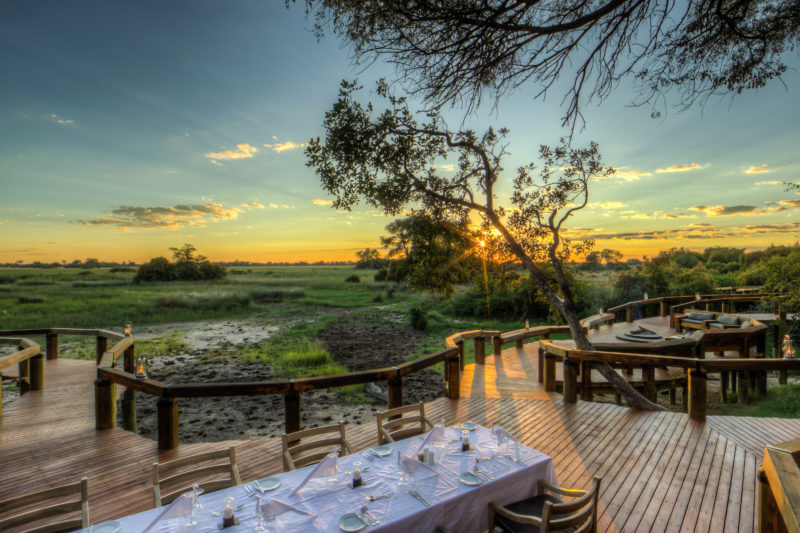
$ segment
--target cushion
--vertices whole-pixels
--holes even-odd
[[[740,327],[743,328],[748,328],[752,326],[753,324],[749,320],[741,323]]]
[[[542,512],[545,502],[549,501],[553,503],[562,503],[560,500],[549,494],[538,495],[506,506],[504,507],[514,513],[541,517]],[[512,533],[539,533],[539,528],[530,524],[521,524],[514,522],[507,518],[497,514],[496,517],[496,526],[500,528],[503,532]],[[577,531],[575,527],[564,529],[556,531],[571,532]]]
[[[717,322],[727,326],[736,326],[740,325],[740,321],[739,317],[732,316],[728,315],[721,315],[717,318]]]
[[[702,324],[702,320],[690,318],[682,318],[680,321],[683,323]]]
[[[693,311],[689,313],[688,319],[690,319],[702,321],[707,320],[713,320],[716,318],[716,314],[712,312],[701,312]]]
[[[719,322],[709,322],[707,325],[711,328],[724,329],[725,327],[725,325]]]

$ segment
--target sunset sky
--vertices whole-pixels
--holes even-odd
[[[58,261],[88,258],[140,262],[187,242],[214,260],[287,261],[353,259],[355,250],[375,246],[390,219],[365,206],[350,213],[334,212],[313,171],[305,166],[303,147],[310,137],[322,135],[321,120],[337,96],[339,80],[357,78],[366,86],[394,71],[387,65],[353,66],[346,48],[330,36],[319,43],[310,31],[301,5],[287,10],[283,1],[229,0],[154,1],[7,0],[0,4],[0,223],[0,262]],[[592,183],[590,206],[569,224],[578,234],[594,237],[598,248],[617,248],[627,257],[650,255],[669,247],[737,246],[751,249],[800,241],[800,195],[784,192],[783,181],[800,181],[800,73],[792,69],[783,79],[757,92],[712,100],[683,112],[668,108],[661,119],[650,118],[650,107],[631,107],[632,88],[623,82],[611,98],[584,108],[585,128],[574,137],[576,146],[597,140],[606,163],[620,169],[615,177]],[[532,99],[538,88],[530,85],[467,118],[465,125],[480,131],[491,125],[511,128],[505,178],[509,183],[516,167],[535,159],[539,144],[556,144],[568,131],[561,127],[561,95],[554,90],[545,101]],[[462,110],[448,111],[450,125],[462,124]],[[800,64],[796,54],[787,60],[796,69]]]

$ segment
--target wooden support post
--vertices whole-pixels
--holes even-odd
[[[735,372],[731,372],[729,377],[730,381],[730,386],[729,390],[732,392],[736,392],[737,389],[738,373],[734,371]]]
[[[758,531],[762,533],[769,533],[787,530],[785,524],[781,521],[780,512],[771,489],[770,489],[767,478],[762,465],[759,469],[757,474],[758,488]]]
[[[652,402],[656,402],[655,368],[652,366],[646,366],[642,368],[642,373],[644,384],[644,396]]]
[[[445,361],[445,365],[447,370],[447,394],[449,399],[458,399],[460,396],[460,376],[458,359],[454,357]]]
[[[476,337],[474,340],[475,364],[484,365],[485,363],[485,343],[484,338],[480,337]]]
[[[684,411],[688,413],[688,380],[681,383],[682,401],[682,406]]]
[[[675,381],[672,381],[669,387],[669,401],[670,405],[675,405],[676,403],[676,385]]]
[[[58,334],[48,333],[46,336],[46,352],[47,360],[53,360],[58,358]]]
[[[577,403],[577,380],[579,365],[575,362],[565,358],[563,365],[563,397],[565,402],[572,403]]]
[[[132,343],[123,353],[123,371],[133,374],[135,371],[135,353],[134,346]]]
[[[301,426],[301,417],[300,392],[293,389],[291,389],[284,394],[285,422],[285,432],[288,434],[300,430]]]
[[[768,372],[764,371],[757,372],[756,385],[756,389],[758,396],[765,397],[767,393],[767,373]]]
[[[788,381],[788,371],[786,370],[780,370],[779,373],[779,384],[784,385],[786,385]]]
[[[625,311],[626,315],[626,322],[631,323],[629,322],[633,322],[633,311],[632,307],[627,307]]]
[[[583,361],[581,364],[581,378],[582,400],[585,401],[593,401],[592,384],[592,380],[591,376],[592,370],[592,363],[588,361]]]
[[[123,428],[128,431],[137,432],[136,405],[136,400],[135,391],[131,389],[126,389],[123,393],[121,398],[122,418]]]
[[[502,354],[502,345],[503,345],[501,337],[499,335],[492,338],[493,345],[493,352],[496,357],[501,356]]]
[[[40,353],[30,359],[30,390],[44,390],[44,355]]]
[[[544,387],[546,392],[555,392],[556,388],[556,357],[554,354],[546,353],[544,355]]]
[[[520,339],[516,339],[515,343],[515,347],[519,350],[523,349],[524,345],[524,339],[522,338],[518,338]]]
[[[98,378],[95,382],[95,407],[96,429],[100,430],[112,428],[116,426],[116,384],[110,381]]]
[[[463,371],[465,363],[464,344],[464,342],[465,341],[461,340],[456,343],[459,355],[459,362],[460,370],[462,370]]]
[[[175,449],[179,443],[179,435],[178,431],[179,423],[177,398],[173,398],[161,397],[157,403],[157,418],[158,448],[162,450]]]
[[[738,381],[737,402],[740,404],[747,404],[749,401],[749,371],[741,371],[739,374]]]
[[[666,302],[663,300],[659,302],[659,317],[663,317],[667,316],[667,307]]]
[[[19,393],[20,395],[24,394],[30,390],[30,384],[28,380],[22,378],[29,378],[29,368],[30,366],[29,361],[27,359],[18,363],[19,388]]]
[[[538,379],[539,383],[544,383],[544,351],[541,345],[538,349]]]
[[[722,371],[720,374],[720,390],[722,404],[727,402],[727,393],[729,377],[729,373],[726,371]]]
[[[97,336],[96,339],[96,362],[99,364],[107,348],[107,340],[105,337]]]
[[[721,304],[721,312],[723,313],[727,313],[731,310],[729,310],[730,304],[727,300],[723,300]]]
[[[615,393],[615,401],[616,405],[620,406],[622,405],[622,401],[621,396],[619,393]]]
[[[403,404],[403,380],[401,375],[388,380],[387,388],[388,390],[388,408],[390,409],[402,406]]]
[[[772,328],[773,338],[773,358],[783,358],[782,349],[782,343],[786,330],[786,326],[785,322],[778,321],[774,323]]]
[[[703,422],[706,418],[707,375],[706,373],[692,368],[688,373],[688,411],[689,417],[695,420]]]
[[[705,305],[705,311],[708,312],[712,311],[712,304],[709,302],[708,301]]]

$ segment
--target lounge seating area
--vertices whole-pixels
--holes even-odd
[[[706,330],[707,329],[728,329],[746,327],[750,325],[749,321],[743,321],[737,316],[713,312],[693,311],[689,311],[688,313],[674,316],[675,329],[680,332],[686,329]]]

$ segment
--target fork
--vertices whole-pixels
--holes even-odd
[[[242,487],[246,494],[246,495],[251,496],[255,496],[256,494],[256,490],[248,484],[243,484]]]
[[[374,459],[375,457],[376,456],[368,451],[363,451],[359,453],[364,457],[369,461],[375,460]]]
[[[369,521],[371,525],[379,525],[380,521],[371,513],[365,504],[361,509],[361,515]]]
[[[391,491],[387,492],[387,493],[375,496],[376,495],[371,495],[367,496],[367,500],[372,501],[373,501],[384,498],[389,498],[393,496],[395,494]]]

